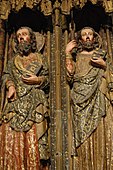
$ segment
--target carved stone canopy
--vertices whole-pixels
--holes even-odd
[[[18,12],[24,5],[29,8],[31,9],[36,8],[40,8],[40,10],[43,14],[47,16],[52,14],[54,11],[54,9],[59,8],[61,9],[62,14],[66,14],[66,15],[70,14],[70,11],[73,7],[78,8],[82,8],[88,1],[92,2],[92,4],[102,5],[107,13],[109,13],[113,12],[113,1],[111,0],[80,0],[82,1],[74,0],[64,0],[60,2],[57,0],[11,0],[5,1],[7,0],[1,0],[0,3],[0,15],[1,19],[7,19],[9,14],[11,11],[15,11]]]

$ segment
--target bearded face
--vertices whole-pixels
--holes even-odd
[[[89,51],[93,49],[94,48],[93,43],[94,45],[94,39],[93,30],[89,28],[86,28],[82,30],[81,33],[81,43],[83,50]]]
[[[30,33],[28,29],[26,28],[20,28],[17,32],[18,47],[18,52],[22,55],[23,55],[27,56],[31,51],[31,46]]]
[[[24,42],[20,42],[18,45],[18,52],[23,55],[27,56],[31,51],[31,43],[26,41],[22,41]]]
[[[84,27],[83,29],[79,31],[76,37],[77,47],[76,49],[78,51],[76,52],[89,51],[89,52],[97,48],[100,48],[101,44],[101,40],[99,34],[94,31],[93,28],[89,27]]]
[[[81,42],[82,48],[83,50],[90,51],[94,49],[94,41],[87,41],[89,42],[85,41],[83,41]]]

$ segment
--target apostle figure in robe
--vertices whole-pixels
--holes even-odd
[[[78,168],[82,167],[87,168],[101,169],[101,167],[104,167],[107,155],[105,154],[109,149],[109,159],[111,160],[110,152],[111,148],[113,145],[113,141],[108,137],[113,136],[113,127],[110,125],[113,123],[112,116],[113,111],[112,110],[112,98],[113,82],[110,78],[109,74],[110,66],[109,62],[107,62],[107,53],[101,47],[101,38],[99,34],[95,32],[93,28],[89,27],[85,27],[76,34],[76,39],[71,41],[67,44],[65,52],[66,52],[66,60],[67,80],[70,86],[71,94],[71,102],[70,102],[72,110],[71,111],[73,132],[73,136],[74,140],[73,145],[77,148],[79,163]],[[85,157],[88,157],[90,161],[89,164],[86,160]],[[101,158],[104,152],[105,157]],[[98,163],[93,162],[98,159]],[[111,143],[112,144],[108,146],[107,143]],[[98,136],[94,141],[96,135]],[[109,122],[107,121],[109,116]],[[111,165],[109,161],[109,167]],[[104,150],[101,148],[105,147]],[[101,135],[96,133],[101,133]],[[99,132],[99,128],[101,129]]]
[[[0,156],[1,160],[0,165],[1,169],[9,169],[13,170],[18,169],[35,169],[39,170],[44,169],[48,169],[48,164],[50,155],[49,154],[48,139],[49,117],[48,111],[49,109],[48,100],[46,92],[49,87],[49,83],[47,58],[40,53],[37,49],[37,44],[36,37],[34,33],[31,28],[27,27],[22,27],[17,30],[14,41],[15,45],[15,53],[11,60],[9,60],[7,65],[3,72],[2,83],[2,92],[4,88],[6,92],[5,97],[5,101],[3,102],[1,118],[0,135],[0,144],[1,142]]]

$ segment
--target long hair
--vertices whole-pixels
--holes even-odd
[[[26,27],[21,27],[17,30],[23,29],[27,29],[29,32],[30,36],[31,50],[33,52],[37,51],[37,46],[36,37],[34,33],[31,28],[24,26]],[[16,34],[15,35],[14,39],[16,52],[20,52],[18,50],[18,44],[19,44]]]
[[[81,31],[85,29],[91,29],[93,32],[94,39],[93,44],[93,49],[100,48],[101,46],[101,38],[97,32],[95,32],[95,30],[93,28],[89,27],[84,27],[84,28],[77,32],[76,39],[77,45],[78,43],[77,51],[80,52],[83,50],[83,47],[81,39],[82,41],[81,32]]]

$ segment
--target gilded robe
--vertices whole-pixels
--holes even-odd
[[[71,87],[71,102],[72,110],[71,114],[72,118],[72,125],[74,134],[72,135],[73,141],[72,151],[72,155],[75,155],[73,147],[77,147],[76,166],[77,170],[83,170],[92,169],[90,170],[97,169],[95,170],[105,169],[105,170],[113,168],[113,154],[112,150],[113,144],[113,109],[111,101],[113,94],[110,90],[108,86],[110,81],[110,75],[109,64],[107,64],[107,69],[106,71],[98,67],[92,65],[90,59],[96,54],[90,55],[82,54],[78,53],[76,57],[76,62],[74,62],[75,70],[74,74],[72,75],[67,74],[67,78],[70,83]],[[104,58],[106,54],[102,51],[97,51],[97,55]],[[110,93],[112,93],[111,96],[110,98]]]
[[[104,70],[97,67],[92,66],[90,60],[92,56],[93,55],[82,54],[78,54],[76,60],[75,69],[75,73],[73,79],[73,87],[71,91],[71,95],[73,111],[74,112],[73,117],[73,122],[75,134],[76,145],[77,147],[82,143],[83,143],[86,138],[92,133],[97,126],[102,116],[105,116],[105,99],[104,95],[100,90],[99,88],[101,84],[102,78],[104,75]]]
[[[49,122],[48,107],[48,101],[46,92],[47,92],[49,86],[48,71],[48,66],[43,55],[37,53],[37,54],[28,59],[18,55],[13,58],[8,64],[3,76],[2,90],[7,88],[7,82],[12,81],[16,89],[17,96],[16,100],[12,101],[8,100],[5,100],[3,109],[2,110],[0,132],[0,139],[2,147],[0,152],[1,162],[1,168],[5,169],[10,168],[11,170],[16,169],[30,169],[34,168],[38,170],[40,162],[40,160],[49,160],[49,154],[47,134]],[[31,85],[25,84],[22,80],[22,76],[28,76],[28,74],[35,74],[42,77],[42,82],[37,85]]]

